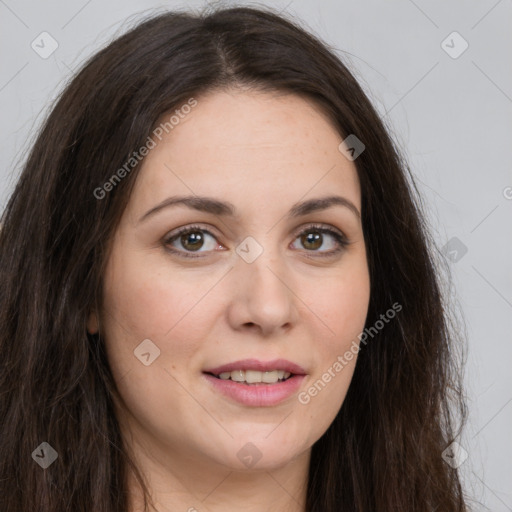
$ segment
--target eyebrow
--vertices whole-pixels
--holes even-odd
[[[139,223],[154,215],[164,209],[170,207],[178,205],[182,205],[195,210],[216,215],[227,216],[238,218],[238,214],[234,205],[229,202],[220,201],[214,198],[197,196],[174,196],[166,199],[149,210],[139,219]],[[293,218],[306,215],[310,213],[327,209],[333,206],[341,206],[348,209],[360,220],[361,216],[356,206],[349,200],[341,196],[333,195],[327,197],[312,199],[294,204],[286,216]]]

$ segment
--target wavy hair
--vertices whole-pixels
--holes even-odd
[[[442,291],[443,282],[435,248],[410,169],[371,102],[338,54],[300,25],[266,8],[206,8],[202,13],[166,12],[149,15],[91,57],[61,92],[38,133],[3,215],[0,236],[0,499],[2,512],[127,512],[126,474],[133,471],[145,494],[145,511],[151,500],[143,478],[124,447],[114,409],[116,386],[110,371],[101,335],[87,334],[86,323],[90,310],[101,306],[103,273],[110,243],[141,166],[137,165],[100,200],[96,192],[144,143],[162,116],[202,93],[230,88],[300,94],[323,110],[337,128],[342,139],[354,133],[367,147],[354,162],[361,186],[363,227],[372,288],[366,326],[372,326],[395,301],[403,306],[401,313],[361,350],[345,401],[328,430],[313,446],[307,485],[306,512],[463,512],[466,508],[458,472],[443,461],[441,453],[458,435],[466,417],[458,357],[462,342],[450,327],[450,316]],[[30,456],[44,440],[58,452],[58,461],[43,471]]]

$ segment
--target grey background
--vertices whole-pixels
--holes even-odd
[[[417,0],[385,1],[285,1],[267,3],[301,19],[310,30],[333,46],[353,70],[405,152],[422,192],[438,246],[459,244],[458,254],[446,252],[454,276],[454,298],[461,306],[467,326],[468,354],[465,379],[470,413],[468,426],[459,442],[469,455],[461,467],[467,493],[479,502],[473,510],[512,511],[512,444],[509,430],[512,423],[512,339],[512,275],[508,264],[512,258],[512,239],[510,225],[512,205],[511,139],[512,125],[512,70],[510,66],[512,0],[453,2]],[[19,161],[24,157],[52,100],[56,97],[79,64],[121,31],[126,20],[136,21],[139,12],[154,8],[191,8],[204,6],[204,2],[163,2],[124,0],[49,0],[0,0],[0,206],[3,210],[20,170]],[[30,46],[42,31],[50,33],[60,46],[48,59],[42,59]],[[469,43],[468,49],[457,58],[450,57],[440,44],[455,30]],[[453,37],[446,42],[456,52],[463,46]],[[258,5],[250,1],[237,4]]]

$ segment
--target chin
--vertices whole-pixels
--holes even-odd
[[[219,457],[219,453],[215,453],[215,458],[218,463],[227,467],[231,470],[240,471],[274,470],[285,466],[297,458],[307,450],[309,446],[295,438],[286,435],[282,436],[273,433],[269,434],[272,430],[266,429],[264,434],[247,435],[230,440],[229,445],[225,446],[223,450],[224,454]],[[303,450],[300,447],[304,444]]]

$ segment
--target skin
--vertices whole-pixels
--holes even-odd
[[[364,327],[371,290],[361,220],[348,208],[337,205],[296,218],[285,217],[294,203],[335,194],[350,200],[361,213],[361,194],[355,165],[338,150],[342,137],[317,106],[297,95],[230,90],[199,96],[197,105],[145,158],[129,202],[114,237],[104,277],[104,310],[90,313],[88,331],[101,331],[106,343],[108,357],[122,400],[115,402],[124,440],[146,476],[157,511],[304,511],[310,449],[331,424],[343,402],[353,374],[355,357],[306,404],[299,402],[297,394],[272,407],[254,407],[238,404],[214,390],[204,378],[202,370],[240,359],[254,358],[266,361],[281,357],[301,365],[308,372],[298,392],[308,390],[350,347]],[[234,204],[239,218],[205,213],[182,206],[167,207],[139,222],[147,211],[172,195],[208,196]],[[339,246],[331,234],[323,234],[323,241],[308,244],[300,234],[313,222],[340,230],[351,243],[334,256],[320,256]],[[165,246],[168,239],[178,228],[196,223],[214,235],[203,233],[204,243],[194,245],[179,237]],[[159,348],[161,355],[147,367],[134,356],[134,349],[147,338]],[[249,235],[263,247],[263,253],[249,264],[234,249]],[[262,455],[254,467],[246,467],[236,453],[250,441]],[[132,497],[131,512],[142,510],[138,489],[130,477]],[[187,258],[166,250],[166,246],[190,254],[200,254],[199,258]]]

